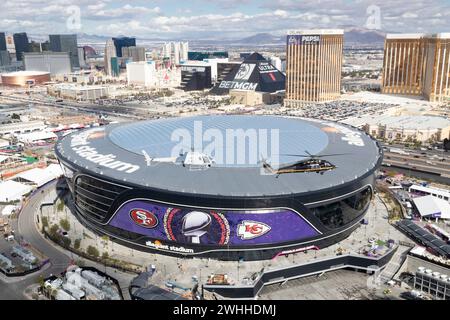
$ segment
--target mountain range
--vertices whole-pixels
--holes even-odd
[[[211,39],[167,38],[150,38],[136,37],[140,44],[155,44],[168,41],[189,41],[191,45],[195,46],[196,44],[202,46],[212,45],[219,46],[247,45],[258,46],[264,45],[269,46],[281,46],[286,44],[286,35],[276,35],[269,33],[258,33],[244,38],[228,39],[221,39],[219,38]],[[344,42],[345,46],[362,45],[373,45],[377,46],[383,44],[386,33],[381,31],[351,26],[344,26]],[[78,33],[78,44],[100,44],[105,43],[111,37],[100,35],[95,35],[83,33]],[[30,35],[30,38],[34,40],[43,41],[48,39],[48,35]]]

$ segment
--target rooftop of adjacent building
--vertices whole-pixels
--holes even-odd
[[[57,52],[49,51],[45,51],[43,52],[23,52],[24,56],[37,56],[54,55],[60,55],[69,56],[69,53],[67,52]]]
[[[390,33],[392,34],[386,34],[386,39],[399,39],[397,40],[406,39],[414,39],[431,38],[446,39],[450,39],[450,33],[438,33],[434,34],[420,33],[410,33],[398,34],[394,34]]]
[[[341,29],[306,29],[304,30],[289,30],[287,34],[290,35],[343,35],[345,30]]]
[[[401,128],[406,129],[415,129],[419,130],[432,129],[444,129],[450,127],[450,120],[443,117],[433,116],[427,116],[423,115],[419,116],[396,116],[387,115],[383,116],[377,116],[371,119],[366,119],[366,123],[370,125],[385,125],[389,127]]]
[[[47,75],[51,74],[49,72],[37,71],[30,71],[26,70],[28,71],[17,71],[8,73],[4,73],[3,72],[2,77],[9,77],[26,76],[34,76]]]

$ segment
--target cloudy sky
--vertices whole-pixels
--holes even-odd
[[[84,33],[102,35],[130,35],[142,38],[171,38],[175,39],[210,38],[240,38],[262,32],[267,32],[277,35],[284,34],[287,29],[310,28],[326,28],[351,25],[392,32],[450,32],[450,0],[395,0],[391,1],[363,0],[175,0],[0,0],[0,31],[11,32],[25,31],[31,34],[66,33]]]

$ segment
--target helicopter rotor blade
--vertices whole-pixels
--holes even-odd
[[[299,157],[312,158],[312,159],[317,158],[327,157],[334,156],[348,155],[348,153],[334,154],[329,154],[313,155],[309,153],[310,154],[279,154],[283,156]]]
[[[348,155],[348,153],[337,153],[335,154],[325,154],[317,155],[313,156],[318,158],[320,157],[324,157],[337,156]]]
[[[279,154],[282,156],[298,157],[302,157],[309,158],[312,156],[301,154]]]

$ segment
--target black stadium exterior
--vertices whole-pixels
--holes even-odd
[[[260,260],[309,249],[319,249],[333,244],[349,236],[361,223],[373,196],[374,174],[382,161],[383,153],[377,142],[364,132],[342,124],[318,120],[272,116],[200,116],[117,124],[83,130],[64,137],[56,144],[56,152],[72,194],[78,220],[88,228],[101,235],[107,235],[114,241],[139,250],[185,257],[206,257],[224,260]],[[216,145],[215,153],[208,152],[213,140],[210,135],[228,137],[229,132],[238,132],[241,128],[247,137],[269,136],[271,150],[279,150],[264,158],[259,144],[256,158],[245,148],[245,161],[239,160],[239,143],[229,145],[227,140]],[[194,136],[201,131],[204,142],[201,147],[191,140],[180,142],[188,133]],[[228,161],[222,161],[220,150]],[[199,158],[201,163],[192,161]]]

